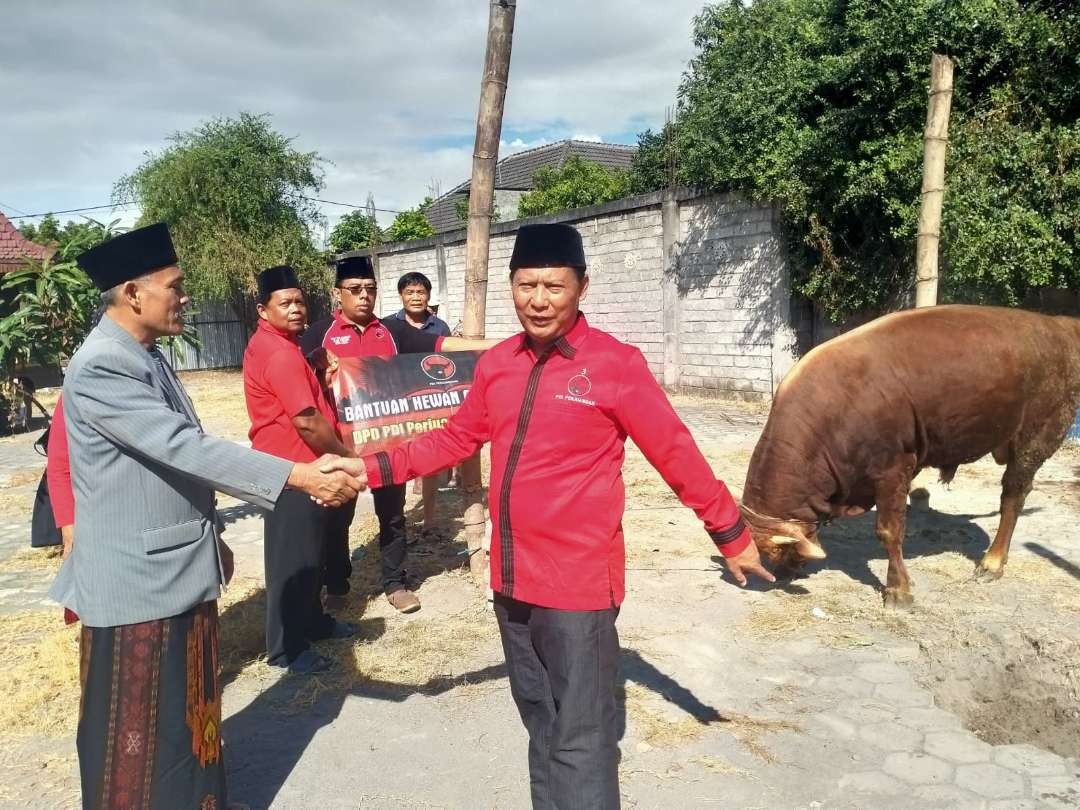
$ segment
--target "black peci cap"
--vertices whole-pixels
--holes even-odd
[[[90,249],[79,255],[76,260],[79,266],[88,275],[95,286],[101,290],[108,290],[120,284],[164,267],[177,264],[178,260],[167,225],[163,223],[155,223],[117,236]]]

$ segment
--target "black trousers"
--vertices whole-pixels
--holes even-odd
[[[348,594],[351,588],[350,579],[353,570],[349,545],[349,532],[355,513],[356,503],[354,499],[343,506],[329,509],[328,513],[324,575],[324,584],[328,594],[342,596]]]
[[[379,542],[384,593],[388,594],[406,588],[406,573],[404,568],[407,546],[407,537],[404,510],[406,491],[406,485],[383,486],[372,490],[375,511],[380,525]]]
[[[407,587],[404,565],[407,551],[407,536],[404,509],[406,494],[406,485],[390,485],[372,490],[375,512],[380,525],[379,540],[383,588],[387,594]],[[349,531],[355,512],[355,501],[330,511],[325,562],[324,581],[328,594],[343,595],[349,592],[352,567],[349,545]]]
[[[620,806],[615,685],[620,647],[616,628],[617,608],[593,611],[569,611],[539,607],[495,594],[495,607],[513,697],[529,736],[529,767],[533,810],[617,810]]]
[[[328,510],[312,501],[306,493],[286,489],[280,496],[274,511],[266,515],[264,522],[264,554],[266,585],[266,641],[268,662],[274,665],[289,664],[309,646],[309,641],[328,637],[333,625],[333,618],[323,612],[321,601],[322,571],[324,560]]]

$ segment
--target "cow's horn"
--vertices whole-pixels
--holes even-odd
[[[821,560],[826,559],[827,555],[823,548],[815,543],[808,541],[799,542],[796,550],[799,555],[806,559]]]
[[[775,545],[782,546],[794,544],[799,542],[798,538],[781,535],[773,535],[769,540]]]

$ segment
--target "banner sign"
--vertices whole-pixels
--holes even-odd
[[[471,387],[479,352],[405,354],[387,358],[340,358],[333,385],[344,442],[361,455],[385,450],[416,438],[426,432],[443,426],[449,417],[461,407]]]

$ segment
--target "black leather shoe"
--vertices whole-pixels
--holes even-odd
[[[333,667],[333,661],[309,648],[303,652],[287,666],[290,675],[310,675],[325,672]]]
[[[332,629],[327,637],[331,639],[343,639],[350,638],[356,635],[357,631],[357,627],[351,623],[338,620],[335,620]]]

